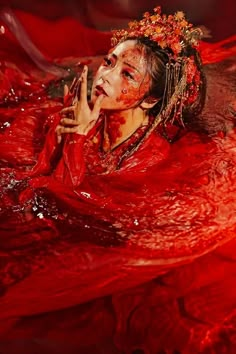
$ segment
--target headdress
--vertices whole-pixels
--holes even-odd
[[[190,47],[197,48],[202,34],[200,28],[194,28],[192,24],[187,21],[183,12],[177,12],[173,15],[169,15],[161,14],[161,9],[159,6],[154,9],[154,15],[148,12],[144,13],[143,18],[139,21],[134,21],[130,22],[127,29],[117,30],[113,30],[112,45],[114,46],[123,41],[130,38],[135,38],[146,37],[157,44],[169,57],[169,61],[166,65],[166,80],[164,96],[162,100],[162,106],[154,124],[156,127],[160,122],[164,125],[168,122],[172,123],[177,122],[184,126],[182,115],[183,109],[187,106],[194,105],[199,95],[199,91],[201,82],[200,71],[196,64],[194,56],[186,53],[186,49]]]

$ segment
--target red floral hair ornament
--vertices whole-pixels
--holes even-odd
[[[157,43],[160,48],[165,51],[169,58],[169,63],[166,64],[166,82],[163,102],[165,102],[162,107],[155,121],[153,129],[160,123],[166,124],[168,122],[173,123],[178,121],[183,127],[182,111],[187,106],[193,105],[198,98],[201,81],[199,68],[198,69],[193,56],[188,56],[184,53],[186,47],[198,48],[200,38],[202,37],[202,32],[200,28],[194,28],[192,24],[187,21],[183,12],[179,11],[172,15],[161,14],[161,9],[159,6],[154,9],[154,15],[147,12],[144,13],[143,18],[139,21],[133,21],[129,23],[127,29],[113,30],[112,43],[112,47],[127,39],[134,38],[146,37]]]

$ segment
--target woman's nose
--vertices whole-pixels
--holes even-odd
[[[108,80],[106,75],[102,75],[100,79],[101,79],[103,85],[103,83],[109,83],[109,80]]]
[[[116,73],[117,70],[119,70],[115,67],[113,67],[106,70],[106,71],[102,73],[101,77],[104,83],[107,82],[109,84],[111,84],[114,80]]]

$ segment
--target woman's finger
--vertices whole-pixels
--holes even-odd
[[[76,133],[78,129],[78,127],[77,126],[71,127],[66,127],[59,125],[58,125],[56,129],[56,134],[59,136],[63,134],[70,133]]]
[[[98,98],[97,98],[93,108],[92,113],[94,117],[98,117],[100,112],[102,102],[105,97],[104,95],[99,95]]]
[[[78,129],[78,126],[74,126],[76,127],[62,127],[61,132],[61,134],[70,133],[76,133]]]
[[[75,107],[73,106],[69,106],[71,107],[63,108],[60,112],[60,116],[63,118],[69,118],[74,119],[75,117]]]
[[[60,121],[60,125],[65,126],[69,126],[67,125],[71,126],[75,126],[78,125],[78,122],[73,119],[66,117],[64,119],[63,117]]]
[[[77,98],[79,97],[77,92],[80,92],[80,90],[78,91],[77,89],[76,92],[74,96],[72,101],[72,105],[76,105],[77,104],[79,99]]]
[[[78,81],[76,86],[74,95],[73,104],[76,104],[79,100],[81,89],[81,84],[82,78],[80,77]]]
[[[55,132],[57,135],[57,143],[60,144],[62,140],[61,131],[61,127],[62,126],[58,125],[55,130]]]
[[[68,95],[69,93],[69,89],[68,85],[65,84],[64,87],[64,97]]]
[[[62,140],[62,136],[58,134],[57,137],[57,143],[60,144]]]
[[[74,112],[75,107],[73,106],[68,106],[70,107],[66,107],[62,109],[59,113],[61,114],[59,115],[67,115],[65,114]]]
[[[73,80],[69,90],[70,94],[74,94],[74,92],[78,83],[79,78],[77,77],[76,76]]]
[[[61,118],[63,119],[66,118],[73,120],[75,120],[75,116],[73,111],[67,113],[61,114]]]
[[[85,64],[83,71],[81,75],[81,79],[80,94],[80,101],[84,103],[87,102],[87,80],[88,68]]]

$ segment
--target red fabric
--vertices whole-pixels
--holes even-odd
[[[0,242],[1,259],[0,348],[9,354],[15,352],[14,340],[24,339],[29,344],[18,346],[18,353],[31,354],[40,348],[46,353],[66,351],[70,353],[99,353],[100,348],[107,353],[120,352],[130,353],[138,347],[151,354],[163,350],[207,353],[208,348],[223,348],[222,333],[231,347],[235,349],[235,340],[228,328],[235,325],[235,252],[236,212],[235,130],[209,137],[204,134],[188,132],[177,142],[170,146],[158,133],[153,133],[139,150],[122,162],[120,169],[113,171],[103,170],[102,157],[97,154],[99,146],[78,135],[67,137],[61,147],[56,144],[54,131],[58,117],[56,112],[62,108],[62,99],[49,97],[44,88],[53,78],[43,75],[29,62],[27,71],[23,62],[11,63],[12,57],[1,68],[1,75],[10,79],[2,81],[1,102],[1,126],[0,159],[1,163]],[[234,46],[226,52],[215,51],[216,46],[206,45],[202,48],[205,62],[216,62],[234,54]],[[116,163],[121,151],[117,150],[108,167]],[[12,100],[12,86],[20,101]],[[40,338],[39,342],[30,340],[33,336]],[[36,95],[30,95],[32,88]]]
[[[210,64],[221,61],[228,57],[236,55],[236,48],[235,43],[236,39],[236,35],[231,36],[231,37],[216,43],[213,43],[201,42],[200,49],[202,60],[204,64]]]
[[[67,17],[52,21],[19,10],[15,10],[14,13],[22,24],[33,42],[46,57],[51,59],[69,56],[80,57],[103,54],[107,52],[110,46],[110,39],[111,35],[110,32],[103,32],[84,26],[74,19],[70,17]],[[17,44],[14,34],[10,33],[6,25],[6,33],[7,37]],[[4,38],[0,38],[1,42],[4,42]]]

